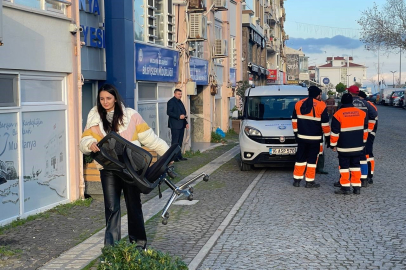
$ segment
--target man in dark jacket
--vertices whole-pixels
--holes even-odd
[[[366,113],[353,105],[353,96],[347,93],[342,96],[340,109],[333,116],[331,124],[331,141],[330,145],[333,150],[338,152],[340,177],[340,190],[335,191],[336,194],[340,194],[347,195],[351,194],[351,185],[353,188],[353,194],[360,194],[361,182],[361,176],[360,157],[364,152],[364,148],[368,135],[367,127],[369,123],[365,122]]]
[[[347,88],[348,92],[352,95],[353,100],[352,102],[355,107],[365,112],[367,116],[365,120],[368,126],[368,132],[369,134],[374,130],[375,122],[376,124],[376,119],[378,115],[376,110],[365,100],[361,99],[358,95],[360,91],[357,85],[353,85]],[[368,166],[366,156],[366,149],[364,149],[364,153],[362,153],[360,158],[361,168],[361,179],[362,187],[368,187]]]
[[[185,128],[189,128],[187,120],[186,110],[181,100],[182,96],[182,90],[178,89],[174,89],[174,97],[170,99],[167,103],[167,114],[169,117],[168,122],[168,126],[171,130],[171,134],[172,138],[171,140],[171,144],[178,144],[181,148],[183,141]],[[175,162],[187,160],[186,158],[182,157],[181,151],[179,154],[174,160]]]
[[[376,120],[375,125],[372,131],[369,133],[365,150],[366,152],[366,158],[368,165],[368,182],[369,184],[373,184],[373,178],[375,166],[375,162],[373,152],[373,145],[377,130],[378,124],[378,116],[377,116],[375,120]],[[361,91],[360,92],[358,96],[362,99],[367,101],[376,112],[378,114],[378,111],[376,106],[371,102],[365,99],[367,98],[365,92]]]
[[[320,100],[321,96],[321,92],[319,88],[315,86],[312,86],[308,88],[309,93],[308,98],[298,101],[292,114],[292,125],[298,145],[298,149],[296,155],[296,161],[293,175],[294,181],[293,186],[298,187],[300,186],[300,182],[305,174],[306,188],[317,188],[321,185],[315,182],[315,178],[317,159],[320,152],[320,142],[322,142],[323,134],[324,134],[326,142],[329,146],[330,138],[330,132],[329,119],[325,103]]]

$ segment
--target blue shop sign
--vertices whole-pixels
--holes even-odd
[[[235,87],[236,85],[236,69],[232,68],[230,68],[230,82],[232,87]]]
[[[179,52],[177,51],[167,49],[138,43],[135,43],[135,53],[136,51],[135,59],[135,63],[136,81],[157,81],[174,82],[178,82],[178,70]]]
[[[208,85],[208,62],[209,61],[198,58],[191,57],[190,60],[189,67],[190,65],[190,71],[191,79],[196,82],[197,85]]]

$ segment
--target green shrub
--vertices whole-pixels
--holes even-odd
[[[211,132],[211,142],[214,143],[218,143],[222,141],[223,140],[221,136],[215,132]]]
[[[104,247],[102,250],[101,262],[98,266],[97,270],[145,270],[154,269],[177,270],[187,270],[188,268],[186,264],[177,257],[173,257],[166,253],[164,253],[151,249],[144,251],[137,249],[135,243],[131,244],[124,239],[122,240],[112,247]]]
[[[83,155],[83,160],[85,164],[90,163],[94,162],[93,161],[93,157],[92,159],[91,155]]]
[[[229,128],[226,133],[226,136],[231,135],[236,135],[237,134],[233,128]]]

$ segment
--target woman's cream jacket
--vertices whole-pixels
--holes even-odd
[[[138,146],[145,146],[152,150],[156,151],[158,155],[162,156],[169,148],[168,144],[163,140],[159,138],[143,119],[141,115],[135,110],[131,108],[123,108],[123,124],[119,126],[119,135]],[[103,124],[95,105],[88,114],[85,130],[82,135],[80,143],[80,150],[82,153],[87,155],[91,153],[90,147],[92,143],[99,142],[106,134],[103,128]]]

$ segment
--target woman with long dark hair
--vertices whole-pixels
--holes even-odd
[[[90,154],[101,150],[96,146],[98,142],[112,130],[124,138],[139,146],[143,145],[157,152],[158,155],[163,155],[169,148],[166,142],[158,137],[142,118],[138,112],[131,108],[126,108],[116,88],[110,84],[105,84],[98,90],[97,105],[91,109],[88,115],[86,126],[80,144],[80,150],[85,154]],[[105,245],[112,245],[121,238],[121,224],[120,201],[121,192],[123,191],[127,209],[128,221],[128,231],[130,242],[135,242],[139,248],[145,249],[147,241],[145,229],[139,190],[134,186],[129,185],[111,171],[105,170],[97,163],[100,173],[104,197],[106,226],[105,237]]]

